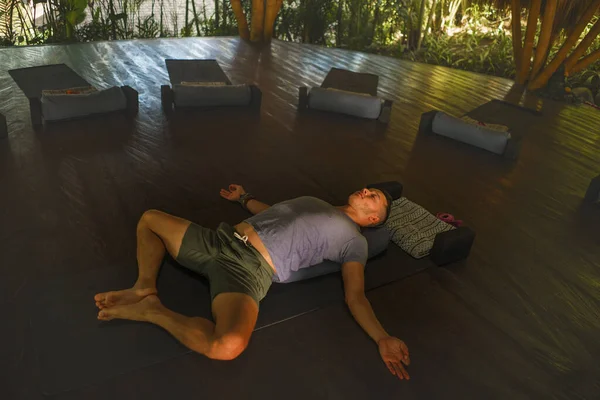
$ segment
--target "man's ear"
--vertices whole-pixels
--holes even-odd
[[[378,215],[370,215],[368,218],[370,224],[373,225],[374,225],[380,222],[380,219]]]

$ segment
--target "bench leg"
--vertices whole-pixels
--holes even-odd
[[[298,109],[302,111],[302,110],[306,110],[308,107],[308,88],[306,87],[299,87],[299,98]]]
[[[393,102],[390,100],[385,100],[379,117],[378,118],[378,122],[385,124],[388,124],[390,120],[393,106]]]
[[[0,140],[8,138],[8,131],[6,118],[4,115],[0,114]]]
[[[588,189],[585,196],[585,201],[589,203],[593,203],[600,202],[600,176],[598,176],[593,179],[592,180]]]
[[[30,103],[30,111],[32,124],[34,128],[38,128],[43,124],[42,117],[42,113],[41,102],[39,98],[31,98],[29,99]]]
[[[163,110],[168,116],[173,110],[173,93],[171,87],[168,85],[162,85],[161,88],[161,102]]]
[[[459,228],[437,234],[430,254],[431,259],[436,265],[440,266],[455,262],[467,258],[470,253],[471,248],[475,238],[475,232],[466,227],[459,227]]]

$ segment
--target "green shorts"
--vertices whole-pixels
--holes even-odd
[[[264,298],[272,283],[273,270],[263,257],[249,242],[247,244],[234,236],[235,230],[229,224],[221,223],[216,231],[192,223],[184,235],[176,261],[185,267],[207,278],[209,282],[211,295],[211,301],[220,293],[234,292],[247,294],[255,300],[257,304]]]

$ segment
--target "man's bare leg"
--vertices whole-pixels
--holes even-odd
[[[155,210],[149,210],[143,214],[137,226],[137,247],[138,279],[132,288],[123,290],[100,293],[95,296],[96,306],[101,309],[118,305],[135,304],[145,297],[157,293],[156,286],[156,281],[161,264],[167,251],[176,259],[185,233],[190,224],[189,221]]]
[[[155,295],[148,295],[137,303],[106,308],[99,312],[98,320],[125,319],[152,323],[162,327],[188,348],[213,359],[230,360],[235,358],[244,351],[248,344],[258,316],[258,306],[251,297],[240,293],[221,293],[213,300],[212,309],[216,324],[204,318],[196,317],[188,317],[174,312],[166,308]]]

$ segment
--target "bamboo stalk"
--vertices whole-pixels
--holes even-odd
[[[520,0],[512,0],[511,8],[512,14],[512,22],[513,50],[514,54],[515,64],[518,69],[521,64],[523,48],[522,42],[521,23],[521,7]]]
[[[577,47],[565,61],[565,70],[568,74],[572,68],[577,64],[579,60],[585,53],[600,34],[600,18],[598,20],[586,36],[580,43]]]
[[[597,49],[597,50],[593,52],[587,56],[582,59],[576,64],[571,68],[570,74],[575,74],[587,68],[595,62],[600,60],[600,49]]]
[[[189,4],[190,0],[186,0],[185,7],[185,15],[184,32],[184,36],[190,36],[189,33],[188,29],[189,11]]]
[[[343,0],[338,0],[337,18],[336,35],[336,47],[341,47],[342,43],[342,28],[343,6]]]
[[[231,6],[237,21],[238,29],[240,37],[245,40],[250,40],[250,34],[246,17],[241,4],[241,0],[231,0]]]
[[[437,0],[432,0],[431,8],[430,11],[427,23],[426,22],[425,30],[421,38],[420,39],[417,47],[420,49],[423,43],[427,37],[430,26],[433,29],[432,25],[433,17],[435,13],[437,2]]]
[[[164,4],[163,0],[160,0],[160,21],[159,25],[160,33],[160,37],[162,37],[164,36],[163,25],[163,8]]]
[[[531,66],[531,57],[533,52],[533,48],[535,40],[535,35],[537,30],[537,26],[541,8],[541,0],[532,0],[530,7],[528,19],[524,46],[522,55],[521,64],[517,66],[517,83],[522,85],[526,82]]]
[[[253,42],[258,42],[262,40],[263,36],[264,29],[265,7],[264,0],[252,0],[251,26],[250,31],[250,40]]]
[[[264,24],[264,31],[263,38],[265,42],[270,42],[273,36],[274,28],[275,21],[280,10],[283,2],[283,0],[266,0],[266,8]]]
[[[454,2],[451,2],[449,8],[448,29],[450,29],[454,27],[456,18],[456,15],[461,4],[461,0],[454,0]]]
[[[215,18],[214,16],[215,26],[216,30],[219,30],[220,24],[220,14],[219,5],[220,7],[219,1],[221,0],[215,0],[214,2],[214,6]]]
[[[197,10],[196,9],[195,0],[190,0],[192,5],[192,10],[194,17],[194,22],[196,29],[197,36],[200,36],[200,30],[199,26]],[[205,0],[203,0],[203,6],[204,14],[206,11]],[[190,37],[191,35],[191,28],[189,31]],[[205,19],[206,21],[206,17],[205,15]]]
[[[600,6],[600,0],[595,0],[586,11],[561,48],[552,61],[530,83],[528,87],[531,90],[539,89],[545,86],[551,77],[563,63],[569,52],[577,42],[585,28],[592,19]]]
[[[416,49],[418,50],[420,47],[422,39],[422,35],[423,23],[425,16],[425,9],[426,1],[428,0],[421,0],[421,4],[419,14],[418,24],[417,31],[417,38]],[[412,43],[411,46],[412,48]]]
[[[551,43],[553,35],[553,27],[557,9],[558,0],[547,0],[544,12],[540,37],[538,43],[530,76],[530,80],[536,76],[546,61],[551,47]]]

